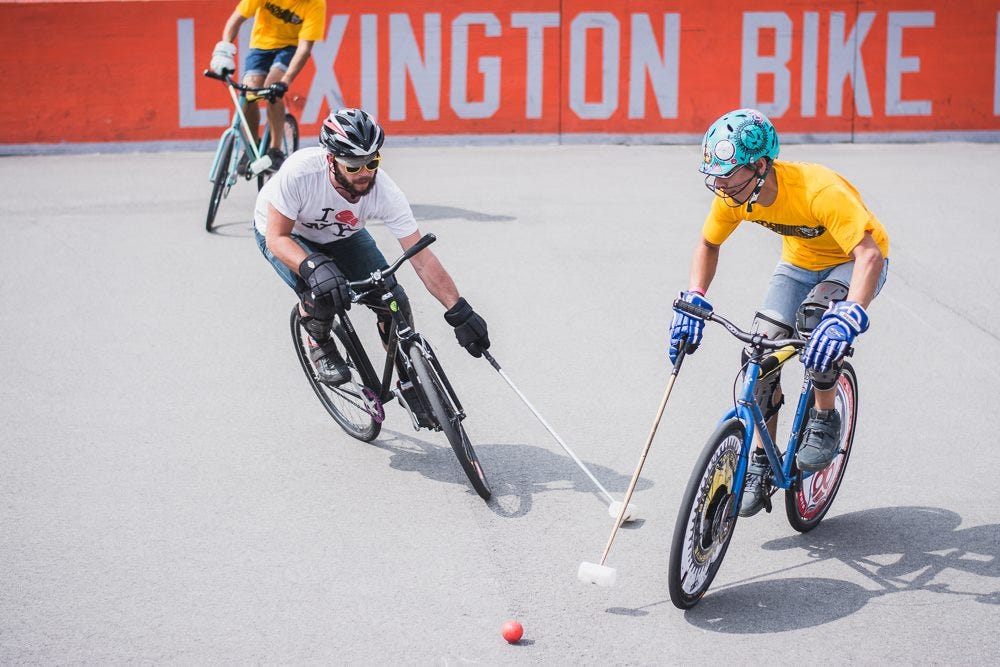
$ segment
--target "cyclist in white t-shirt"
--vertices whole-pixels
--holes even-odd
[[[283,280],[299,295],[303,325],[310,335],[311,357],[321,381],[337,385],[349,380],[350,373],[329,332],[334,315],[351,307],[346,281],[367,279],[373,271],[387,267],[387,263],[364,224],[368,219],[382,219],[405,251],[422,238],[406,196],[380,167],[384,131],[367,112],[359,109],[341,109],[330,114],[321,127],[319,147],[302,149],[291,155],[258,194],[255,210],[255,233],[260,249]],[[409,260],[429,292],[447,309],[443,317],[454,327],[459,344],[477,358],[490,346],[486,323],[460,294],[453,280],[430,249],[425,249]],[[412,320],[404,289],[396,283],[392,289],[403,312]],[[389,323],[385,318],[378,323],[384,339]]]

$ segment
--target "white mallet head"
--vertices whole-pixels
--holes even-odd
[[[616,569],[611,567],[588,562],[581,562],[577,574],[578,578],[581,582],[595,584],[604,587],[610,587],[614,585],[616,580]]]
[[[636,521],[639,517],[636,507],[631,503],[629,503],[626,509],[625,515],[623,518],[623,522]],[[613,501],[608,508],[608,513],[612,518],[617,519],[622,507],[622,501]]]

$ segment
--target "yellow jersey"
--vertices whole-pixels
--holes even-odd
[[[255,18],[250,40],[250,48],[269,50],[298,45],[299,40],[320,41],[324,38],[326,18],[326,0],[241,0],[236,10],[246,18]]]
[[[716,197],[703,226],[703,237],[712,244],[721,245],[743,220],[753,222],[783,236],[782,260],[800,268],[818,271],[853,260],[850,253],[860,242],[866,232],[870,233],[885,257],[889,256],[889,239],[884,227],[865,205],[856,189],[844,178],[829,168],[817,164],[775,161],[772,168],[777,179],[778,192],[775,201],[769,206],[755,205],[749,214],[745,205],[732,209],[723,199]]]

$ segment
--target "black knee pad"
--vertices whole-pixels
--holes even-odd
[[[755,399],[763,414],[765,422],[778,412],[784,400],[783,394],[776,402],[774,398],[776,392],[780,389],[780,380],[781,366],[775,364],[774,368],[768,368],[769,364],[765,362],[762,366],[761,375],[755,387]],[[751,330],[773,340],[777,339],[790,338],[793,334],[792,327],[781,320],[776,313],[769,311],[756,313]],[[746,364],[749,357],[748,349],[744,348],[741,355],[742,364]]]
[[[840,281],[823,281],[814,286],[798,308],[795,317],[795,324],[799,337],[808,338],[819,322],[831,302],[844,300],[848,293],[848,286]]]

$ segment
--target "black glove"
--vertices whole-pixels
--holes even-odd
[[[459,344],[465,348],[471,355],[478,358],[482,356],[482,351],[490,347],[486,322],[483,318],[476,313],[464,298],[460,298],[454,306],[445,312],[444,317],[448,323],[455,328],[455,334]]]
[[[282,98],[288,89],[288,85],[282,81],[278,81],[270,85],[269,88],[270,93],[273,95],[274,99]]]
[[[310,288],[300,295],[304,308],[308,314],[320,320],[332,320],[334,316],[349,309],[351,305],[350,293],[346,278],[329,257],[315,252],[309,256],[299,265],[299,274]]]

